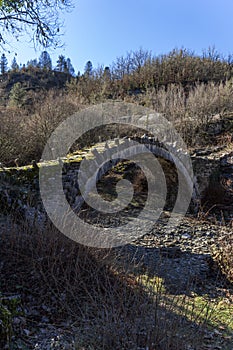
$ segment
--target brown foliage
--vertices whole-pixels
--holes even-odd
[[[222,272],[227,278],[230,282],[233,282],[233,233],[229,233],[223,234],[219,237],[216,245],[214,249],[213,254],[215,260],[218,264]]]

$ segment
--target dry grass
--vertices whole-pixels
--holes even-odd
[[[199,303],[186,296],[173,296],[167,292],[162,280],[156,276],[151,277],[140,267],[127,263],[120,264],[118,257],[110,250],[97,250],[81,246],[65,237],[48,222],[42,229],[37,221],[32,228],[27,222],[21,223],[18,218],[17,224],[11,221],[7,222],[0,235],[1,251],[1,262],[0,329],[1,335],[0,346],[14,347],[18,339],[29,340],[23,329],[38,329],[42,316],[47,318],[49,323],[60,326],[69,320],[75,329],[75,346],[77,350],[97,349],[143,349],[154,350],[203,349],[203,332],[210,318],[210,303],[202,299]],[[212,144],[232,144],[232,119],[227,126],[227,130],[214,131],[210,138],[209,131],[210,124],[221,123],[233,108],[233,89],[231,80],[232,63],[218,59],[216,52],[209,52],[209,56],[197,57],[186,51],[180,50],[154,59],[150,54],[139,51],[117,61],[111,72],[111,76],[104,76],[104,70],[96,70],[90,78],[82,77],[73,80],[66,86],[66,92],[49,91],[47,95],[36,96],[30,108],[1,108],[0,144],[0,159],[6,165],[15,165],[15,158],[19,164],[29,163],[32,159],[39,160],[44,146],[49,136],[61,121],[87,105],[113,99],[120,99],[152,108],[172,121],[190,147]],[[221,269],[230,281],[233,281],[233,236],[229,235],[219,238],[214,255]],[[22,327],[15,324],[15,317],[19,312],[26,322]],[[224,194],[217,189],[211,194],[218,198]],[[129,62],[135,63],[127,72],[123,71]],[[202,216],[206,217],[211,209],[207,208],[208,212],[203,209]],[[137,187],[141,179],[137,178]],[[9,303],[3,300],[14,300]]]
[[[136,103],[149,107],[161,113],[173,123],[182,136],[184,140],[188,145],[193,147],[200,146],[205,146],[212,143],[216,144],[231,141],[230,136],[230,120],[227,127],[229,129],[223,140],[220,136],[226,131],[220,130],[219,136],[217,122],[220,125],[226,120],[220,116],[226,115],[232,111],[233,92],[232,83],[228,82],[217,84],[211,82],[208,84],[196,84],[192,87],[187,95],[185,88],[180,85],[173,84],[157,89],[147,89],[145,93],[137,96],[126,96],[124,101]],[[35,99],[34,105],[32,111],[27,111],[22,109],[6,108],[2,108],[1,113],[1,119],[5,122],[1,124],[0,133],[0,158],[3,163],[13,165],[16,158],[20,164],[30,163],[34,159],[38,161],[40,158],[45,144],[54,129],[64,120],[75,112],[85,107],[84,103],[90,104],[94,102],[105,101],[105,97],[99,100],[95,93],[89,94],[89,98],[93,97],[93,101],[84,101],[80,96],[79,92],[75,92],[71,91],[67,94],[51,91],[42,99]],[[213,130],[216,124],[216,132],[212,135],[209,131],[211,122]],[[217,114],[221,117],[218,121],[214,119]]]
[[[233,282],[233,233],[229,234],[230,233],[226,234],[222,234],[218,239],[214,247],[213,252],[213,256],[215,260],[220,268],[222,272],[230,282]]]
[[[61,122],[74,113],[83,107],[75,102],[71,98],[63,93],[59,93],[55,91],[49,91],[45,96],[41,96],[39,102],[36,99],[33,112],[29,112],[25,110],[17,108],[2,108],[1,115],[1,119],[5,122],[1,124],[0,133],[0,160],[6,165],[15,166],[14,161],[16,158],[18,163],[22,165],[26,163],[30,163],[33,159],[39,161],[45,145],[49,137],[54,130]]]
[[[91,249],[79,245],[63,236],[49,223],[43,231],[38,227],[31,228],[26,224],[19,226],[11,223],[7,230],[1,235],[2,259],[4,265],[2,269],[1,290],[5,295],[11,295],[20,294],[22,309],[27,309],[26,321],[28,329],[39,322],[38,316],[33,316],[29,309],[37,310],[37,314],[49,317],[49,322],[58,324],[69,319],[76,328],[76,349],[162,349],[188,349],[193,346],[197,349],[201,349],[200,340],[204,325],[208,319],[208,313],[194,313],[194,306],[190,313],[191,300],[187,303],[186,297],[179,298],[168,295],[161,279],[149,277],[145,272],[134,271],[136,267],[127,264],[119,266],[116,256],[113,261],[111,251]],[[23,337],[18,329],[15,335],[14,342]]]
[[[147,90],[145,94],[139,95],[136,99],[139,103],[151,108],[161,113],[174,124],[186,143],[190,146],[198,146],[207,145],[217,141],[221,142],[221,140],[214,140],[210,138],[209,126],[211,122],[216,124],[216,136],[218,133],[217,123],[221,125],[221,116],[232,112],[233,106],[232,102],[233,92],[232,84],[229,80],[228,82],[218,84],[211,82],[207,84],[201,83],[197,83],[187,91],[182,85],[173,84],[157,89],[153,88]],[[219,121],[215,120],[216,115],[219,115]],[[131,103],[135,98],[136,97],[131,97]],[[225,131],[220,129],[220,133]]]

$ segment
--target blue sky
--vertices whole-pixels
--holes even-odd
[[[65,45],[63,49],[49,50],[54,65],[59,54],[63,54],[71,59],[76,71],[80,70],[82,72],[86,62],[90,59],[95,67],[99,64],[110,65],[115,58],[124,54],[128,51],[142,48],[150,50],[155,54],[167,53],[174,48],[184,47],[199,53],[211,46],[215,45],[217,50],[226,55],[233,52],[233,0],[227,0],[152,0],[80,0],[73,0],[75,4],[73,11],[63,15],[65,24],[63,41]],[[24,37],[20,44],[12,43],[13,49],[12,54],[6,54],[10,64],[16,50],[18,63],[25,63],[30,59],[39,57],[41,50],[35,51]]]

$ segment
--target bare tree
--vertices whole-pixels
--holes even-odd
[[[124,78],[125,75],[128,75],[136,71],[140,72],[141,68],[149,61],[151,60],[151,53],[148,51],[141,48],[139,49],[140,50],[127,52],[126,56],[122,56],[118,57],[117,58],[113,63],[112,68],[113,74],[116,79],[120,79]]]
[[[59,12],[72,8],[71,0],[24,0],[26,1],[18,0],[0,0],[0,44],[7,44],[7,34],[10,34],[18,40],[20,36],[26,33],[30,35],[30,37],[34,42],[34,44],[39,44],[45,47],[53,45],[56,46],[60,44],[60,30],[63,24],[59,19]]]
[[[136,71],[140,72],[141,68],[149,61],[151,60],[151,52],[147,51],[148,50],[143,50],[141,47],[140,49],[132,53],[132,68],[135,72]]]
[[[128,52],[126,56],[127,57],[121,56],[116,58],[115,62],[113,62],[112,69],[114,77],[118,79],[121,79],[127,74],[133,73],[132,72],[133,67],[132,62],[132,52]]]

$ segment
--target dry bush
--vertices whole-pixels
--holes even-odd
[[[229,81],[224,84],[223,83],[217,84],[211,82],[207,84],[195,84],[195,86],[190,88],[188,92],[181,85],[173,84],[163,87],[158,90],[154,89],[149,89],[145,95],[140,96],[142,100],[148,107],[152,107],[157,111],[165,115],[169,120],[174,121],[188,119],[199,124],[205,124],[210,121],[213,115],[220,114],[226,111],[232,111],[233,107],[233,92],[232,83]]]
[[[17,109],[6,109],[1,112],[4,123],[1,124],[0,133],[0,139],[1,145],[0,158],[3,163],[11,161],[11,166],[14,159],[19,158],[19,164],[29,163],[32,159],[39,160],[41,156],[44,146],[52,132],[58,125],[62,121],[75,112],[85,107],[84,103],[95,103],[106,100],[105,92],[106,84],[112,84],[112,82],[103,82],[100,76],[94,76],[87,85],[84,81],[77,84],[78,89],[75,93],[71,91],[67,94],[50,91],[47,95],[36,98],[33,109],[33,113],[28,114],[25,110]],[[217,114],[226,113],[233,110],[232,99],[233,90],[230,81],[223,84],[217,85],[213,83],[205,84],[198,84],[190,90],[188,94],[182,86],[173,84],[159,89],[150,89],[144,94],[124,97],[125,101],[129,102],[138,103],[152,108],[158,112],[162,113],[166,118],[173,122],[178,131],[183,137],[184,141],[190,146],[204,146],[213,142],[208,133],[208,125],[214,122],[213,116]],[[92,91],[87,92],[90,86]],[[83,97],[89,95],[88,99]]]
[[[61,93],[60,94],[55,91],[50,91],[42,102],[35,105],[35,113],[27,118],[25,121],[24,136],[27,140],[27,145],[25,145],[25,153],[27,152],[28,159],[33,159],[40,160],[43,149],[47,141],[51,134],[60,123],[73,114],[78,110],[78,106],[73,103],[67,96]]]
[[[34,113],[29,115],[24,111],[20,109],[5,109],[1,118],[5,122],[1,124],[0,131],[0,139],[1,145],[0,156],[0,160],[7,165],[8,162],[18,158],[18,162],[21,164],[29,163],[34,159],[38,161],[41,157],[43,149],[49,137],[56,127],[64,120],[80,109],[81,107],[68,96],[56,91],[49,91],[43,99],[41,96],[41,101],[35,103],[34,108]]]
[[[0,115],[1,120],[0,127],[0,161],[10,165],[14,165],[14,160],[20,156],[21,152],[21,144],[23,136],[23,125],[22,121],[24,117],[24,112],[16,108],[5,108],[1,110]]]
[[[147,107],[151,107],[156,111],[164,115],[171,121],[175,121],[184,118],[186,113],[185,104],[185,93],[184,88],[180,85],[171,84],[166,88],[162,87],[158,90],[154,89],[148,89],[145,95],[140,95],[141,102],[147,106]]]
[[[223,234],[221,235],[214,246],[213,251],[213,256],[215,261],[216,261],[222,272],[230,282],[233,282],[233,233],[229,233]]]
[[[139,348],[158,349],[186,349],[199,343],[198,336],[203,319],[194,313],[187,320],[188,308],[185,298],[168,297],[161,282],[148,276],[135,277],[127,265],[126,269],[118,266],[116,259],[112,262],[111,251],[86,248],[70,240],[55,230],[49,222],[43,232],[36,224],[32,230],[26,222],[23,226],[13,225],[9,227],[9,231],[1,236],[2,258],[4,262],[4,269],[2,274],[1,287],[3,293],[13,294],[17,291],[21,296],[28,313],[27,328],[32,321],[33,327],[40,321],[38,314],[48,317],[50,323],[64,322],[68,318],[76,326],[76,348],[113,349],[135,349]],[[29,309],[37,310],[34,318]]]
[[[229,82],[217,84],[211,82],[207,84],[197,84],[193,90],[191,90],[187,99],[187,116],[192,120],[198,120],[201,125],[206,124],[211,120],[213,115],[221,114],[225,111],[232,111],[233,105],[233,91],[232,84]]]
[[[217,143],[222,146],[229,145],[231,148],[233,144],[233,139],[232,135],[230,131],[227,131],[223,133],[217,137]]]
[[[191,146],[202,146],[213,142],[210,139],[208,131],[208,125],[214,121],[214,116],[217,115],[221,116],[225,113],[232,112],[233,108],[233,89],[231,80],[224,83],[216,84],[212,82],[206,84],[202,83],[198,83],[191,87],[185,88],[181,85],[175,84],[171,84],[166,87],[148,89],[145,94],[141,94],[138,96],[133,96],[127,101],[132,102],[136,102],[150,108],[152,108],[163,115],[174,124],[186,143]]]
[[[73,97],[80,104],[94,104],[99,103],[104,101],[111,92],[112,88],[111,82],[104,77],[104,73],[99,70],[95,70],[90,77],[82,76],[78,79],[73,79],[68,83],[66,84],[66,88],[69,95]]]
[[[113,64],[111,68],[113,81],[119,80],[124,82],[124,92],[133,91],[137,89],[144,91],[149,88],[159,88],[162,86],[167,86],[172,83],[177,84],[182,84],[182,86],[193,85],[198,81],[200,82],[207,83],[212,81],[216,82],[225,81],[232,77],[232,56],[227,58],[227,59],[218,53],[215,48],[211,48],[201,56],[197,56],[195,53],[183,48],[181,49],[175,49],[167,54],[156,56],[152,56],[150,52],[141,50],[134,53],[128,53],[126,57],[119,57]],[[133,66],[133,59],[136,55],[139,60],[138,64]]]

